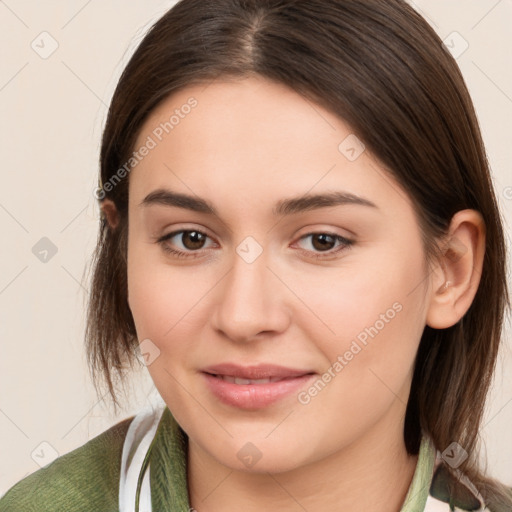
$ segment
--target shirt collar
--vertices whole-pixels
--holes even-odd
[[[190,508],[188,495],[187,474],[188,437],[178,424],[166,406],[155,436],[155,442],[153,446],[150,461],[150,475],[152,511],[174,510],[187,512]]]

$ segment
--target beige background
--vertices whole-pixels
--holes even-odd
[[[95,394],[84,362],[83,337],[88,278],[84,273],[95,244],[99,213],[93,194],[97,179],[97,164],[101,131],[116,80],[146,29],[175,2],[159,0],[132,1],[110,0],[54,0],[48,1],[0,0],[0,42],[1,52],[0,89],[1,186],[0,191],[0,228],[2,233],[0,269],[0,495],[21,478],[60,455],[78,447],[119,420],[134,414],[145,401],[159,399],[144,368],[133,380],[133,401],[115,417]],[[507,235],[510,239],[512,212],[512,35],[512,0],[424,0],[413,3],[458,53],[470,46],[457,58],[476,105],[495,178],[495,185],[506,220]],[[490,399],[483,432],[491,474],[512,486],[512,356],[511,329],[508,323],[495,386]],[[46,236],[58,251],[43,262],[31,251]],[[53,54],[44,55],[58,45]]]

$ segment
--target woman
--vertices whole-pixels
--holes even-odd
[[[307,0],[182,0],[153,26],[126,67],[113,97],[102,141],[100,186],[96,192],[103,212],[86,332],[89,358],[96,377],[102,375],[116,403],[115,380],[140,354],[164,402],[164,407],[144,410],[18,483],[0,500],[0,510],[270,510],[374,510],[385,511],[512,510],[512,492],[500,483],[487,479],[479,467],[476,445],[483,408],[499,347],[504,308],[508,304],[504,237],[475,112],[458,67],[431,27],[402,0]]]

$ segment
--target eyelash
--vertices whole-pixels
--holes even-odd
[[[193,251],[183,251],[174,249],[165,243],[176,235],[186,233],[195,232],[210,238],[207,234],[201,231],[193,229],[185,229],[172,232],[158,239],[157,242],[166,253],[170,254],[174,257],[181,258],[192,258],[192,259],[202,256],[198,253],[202,250]],[[308,254],[308,256],[318,260],[319,259],[326,259],[331,257],[342,251],[348,250],[354,243],[354,241],[333,233],[327,232],[319,231],[310,233],[309,233],[300,237],[300,240],[316,235],[326,235],[333,238],[342,244],[336,249],[320,252],[315,255]],[[311,251],[305,250],[303,248],[302,252],[311,253]]]

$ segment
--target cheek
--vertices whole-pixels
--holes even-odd
[[[198,340],[197,331],[198,325],[205,325],[198,317],[200,310],[200,299],[207,293],[197,283],[197,277],[161,264],[150,264],[147,258],[139,260],[135,256],[128,264],[128,285],[130,297],[130,304],[139,342],[147,343],[153,355],[147,369],[155,385],[163,399],[177,417],[182,417],[182,410],[187,410],[190,399],[180,384],[186,381],[189,368],[189,355],[194,352]]]
[[[425,322],[425,306],[420,277],[424,275],[423,256],[420,244],[415,252],[410,249],[406,259],[398,246],[379,253],[379,259],[375,261],[359,261],[357,267],[348,265],[346,270],[340,269],[337,279],[316,279],[310,275],[298,280],[304,291],[309,290],[307,297],[308,308],[316,315],[307,315],[308,321],[303,320],[301,325],[323,354],[326,362],[325,371],[337,377],[331,378],[328,386],[336,395],[333,400],[341,400],[354,407],[362,407],[373,398],[393,398],[393,393],[398,393],[409,377]]]
[[[158,269],[148,270],[134,265],[128,271],[128,286],[131,299],[130,305],[139,337],[145,337],[154,338],[156,343],[171,342],[176,335],[197,323],[197,316],[200,310],[199,303],[208,290],[207,286],[190,273],[186,272],[173,271],[163,265]]]
[[[423,326],[425,310],[422,295],[421,278],[424,274],[421,252],[406,259],[393,250],[387,254],[383,251],[378,252],[379,257],[377,261],[365,261],[361,259],[353,264],[348,261],[346,267],[330,270],[329,274],[323,269],[313,272],[296,273],[293,277],[294,287],[300,291],[300,297],[307,308],[306,314],[297,316],[296,321],[308,329],[311,339],[324,340],[323,346],[341,350],[348,349],[349,340],[357,339],[363,343],[376,336],[388,339],[380,334],[388,333],[395,339],[401,331],[407,339],[418,330],[413,327]]]
[[[174,268],[165,264],[165,260],[161,250],[152,243],[141,240],[139,234],[140,226],[130,225],[128,242],[127,279],[129,303],[136,328],[139,341],[146,338],[152,339],[157,345],[164,339],[172,337],[177,326],[184,321],[188,321],[188,311],[193,312],[193,304],[197,302],[201,287],[198,279],[184,269]]]
[[[397,420],[404,416],[414,361],[421,333],[421,315],[414,305],[395,302],[390,304],[383,293],[380,308],[377,302],[371,307],[365,303],[361,311],[348,301],[345,310],[339,313],[336,327],[337,337],[316,337],[327,362],[319,379],[299,397],[311,429],[322,433],[325,438],[334,440],[332,449],[341,435],[347,443],[375,424],[393,408],[398,412]]]

